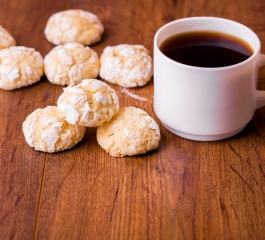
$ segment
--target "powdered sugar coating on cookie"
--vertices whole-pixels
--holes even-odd
[[[112,83],[117,84],[123,87],[133,87],[142,86],[146,84],[151,78],[153,74],[153,61],[150,55],[148,50],[142,45],[137,45],[121,44],[116,46],[109,46],[104,49],[102,54],[100,57],[100,65],[101,63],[100,72],[100,77],[107,81]]]
[[[85,127],[73,125],[58,117],[57,112],[57,106],[49,106],[43,109],[38,109],[29,115],[23,123],[22,129],[25,137],[26,142],[37,150],[51,153],[60,151],[68,149],[72,147],[82,140],[85,133],[86,128]]]
[[[59,97],[57,102],[58,110],[58,115],[70,123],[88,127],[93,127],[100,126],[103,122],[108,121],[116,114],[119,109],[119,101],[116,92],[107,84],[99,80],[95,79],[86,79],[77,85],[71,84],[64,90],[63,94]]]
[[[158,147],[161,135],[160,134],[160,130],[158,125],[153,118],[149,116],[146,112],[139,108],[133,107],[125,107],[120,109],[118,113],[108,122],[104,123],[99,127],[97,129],[97,140],[100,146],[107,152],[111,155],[115,157],[131,156],[141,154],[152,150]]]
[[[77,43],[68,43],[66,44],[55,47],[45,56],[44,61],[44,70],[48,80],[54,84],[63,85],[68,85],[72,83],[79,84],[83,79],[90,78],[96,78],[99,73],[99,59],[97,53],[89,47],[85,47],[81,44]]]
[[[96,15],[90,12],[81,10],[76,10],[70,9],[72,10],[67,10],[59,12],[54,14],[49,18],[44,31],[47,40],[56,45],[68,43],[72,42],[76,42],[80,43],[84,45],[90,45],[100,41],[102,34],[104,30],[103,26],[101,22]]]
[[[0,51],[0,88],[6,90],[11,90],[27,86],[32,84],[40,80],[40,79],[43,74],[43,59],[40,53],[31,48],[24,47],[20,46],[12,46],[14,47],[7,48]]]
[[[1,26],[0,27],[0,50],[6,48],[13,46],[17,45],[15,40],[12,36],[6,29]]]

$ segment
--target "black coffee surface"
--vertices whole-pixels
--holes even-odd
[[[201,67],[211,68],[216,67],[223,67],[233,65],[241,62],[249,58],[253,53],[253,51],[249,44],[242,40],[236,37],[222,33],[211,31],[195,31],[174,35],[167,39],[160,45],[160,49],[165,55],[171,59],[180,63],[192,66]]]

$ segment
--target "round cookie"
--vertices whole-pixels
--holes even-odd
[[[90,45],[100,41],[102,34],[104,30],[103,26],[101,22],[96,15],[90,12],[85,11],[81,10],[75,10],[67,10],[59,12],[54,14],[49,18],[45,28],[44,33],[48,41],[56,45],[63,44],[71,42],[76,42],[80,43],[84,45]]]
[[[99,59],[97,53],[89,47],[85,47],[81,44],[77,43],[68,43],[66,44],[55,47],[45,56],[44,61],[44,70],[48,80],[52,83],[60,85],[68,85],[72,83],[80,83],[83,79],[90,78],[96,78],[99,73]]]
[[[6,48],[0,51],[0,88],[6,90],[11,90],[27,86],[32,84],[40,80],[40,79],[43,74],[43,59],[40,53],[31,48],[24,47],[20,46],[15,46],[8,48]]]
[[[82,140],[84,136],[86,128],[81,126],[73,125],[58,117],[57,112],[57,106],[49,106],[43,109],[38,109],[29,115],[23,123],[23,131],[26,141],[30,147],[34,147],[36,151],[37,150],[51,153],[60,151],[68,149],[72,147]]]
[[[100,146],[107,152],[111,155],[115,157],[131,156],[141,154],[157,148],[159,144],[160,138],[160,130],[157,124],[146,112],[139,108],[131,107],[125,107],[120,109],[118,113],[108,122],[104,123],[99,127],[97,129],[97,140]]]
[[[116,114],[119,109],[119,101],[115,91],[107,84],[99,80],[95,79],[85,79],[79,85],[71,84],[69,85],[58,99],[57,103],[58,109],[58,115],[70,123],[88,127],[93,127],[100,126],[104,122],[108,121]]]
[[[17,45],[15,40],[9,32],[1,26],[0,27],[0,50],[6,48],[13,46]]]
[[[111,46],[106,47],[100,57],[100,77],[107,81],[121,86],[130,88],[131,87],[143,86],[150,80],[153,74],[153,61],[148,51],[144,46],[138,45],[120,44],[120,45],[109,47]]]

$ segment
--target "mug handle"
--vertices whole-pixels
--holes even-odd
[[[256,105],[256,109],[257,109],[261,107],[265,106],[265,91],[261,91],[257,90]],[[265,55],[261,54],[260,53],[259,66],[260,67],[265,65]]]

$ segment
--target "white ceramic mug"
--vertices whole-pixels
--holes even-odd
[[[265,105],[265,91],[260,91],[256,90],[258,70],[260,66],[265,65],[265,56],[260,53],[260,40],[254,32],[242,24],[226,19],[211,17],[192,17],[177,20],[169,23],[160,28],[157,32],[154,38],[154,110],[161,122],[168,130],[177,135],[189,139],[203,141],[211,141],[224,139],[233,136],[242,130],[251,119],[256,109]],[[244,40],[252,47],[254,53],[246,60],[240,63],[226,67],[212,68],[195,67],[178,63],[165,56],[159,49],[160,44],[169,37],[180,33],[199,30],[216,31],[228,34]]]

